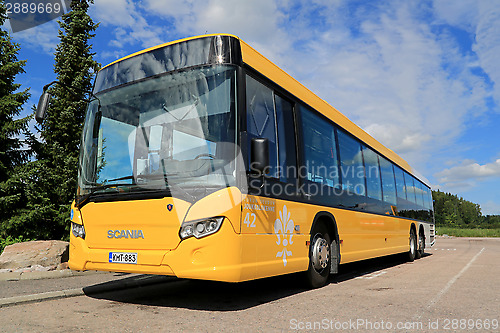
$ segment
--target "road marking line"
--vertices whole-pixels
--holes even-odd
[[[355,279],[372,279],[376,277],[380,276],[387,273],[386,271],[379,271],[381,272],[376,272],[368,274],[361,276],[356,277]]]
[[[484,246],[468,263],[464,266],[460,272],[451,279],[449,280],[447,284],[436,296],[428,305],[427,307],[428,309],[438,301],[460,277],[472,264],[477,258],[485,249]]]
[[[485,249],[484,247],[462,268],[462,269],[459,273],[449,280],[447,284],[445,286],[431,301],[427,306],[426,309],[429,309],[440,300],[440,299],[450,288],[465,272],[479,256]],[[420,319],[422,315],[418,315],[416,319]]]

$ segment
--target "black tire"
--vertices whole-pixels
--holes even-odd
[[[409,242],[410,248],[407,255],[407,258],[409,262],[413,262],[415,260],[417,251],[417,240],[415,232],[413,228],[411,228],[410,233]]]
[[[416,252],[416,259],[420,259],[424,254],[425,246],[425,236],[422,230],[419,233],[418,244],[418,248]]]
[[[331,266],[331,254],[330,249],[331,243],[331,239],[326,228],[323,224],[315,226],[311,233],[309,251],[309,265],[308,269],[305,273],[307,283],[310,288],[318,288],[327,284]],[[314,255],[313,251],[317,251]]]

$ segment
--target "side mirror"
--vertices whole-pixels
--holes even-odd
[[[44,90],[43,94],[42,95],[39,100],[36,111],[35,116],[36,121],[40,124],[42,123],[45,118],[45,115],[48,108],[51,97],[50,93]]]
[[[251,141],[251,151],[250,172],[256,172],[262,175],[269,167],[269,143],[267,138],[252,138]]]

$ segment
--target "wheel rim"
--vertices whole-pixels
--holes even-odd
[[[423,235],[420,235],[419,240],[419,251],[423,252],[424,248],[424,242]]]
[[[410,238],[410,250],[413,256],[415,253],[415,237],[413,233],[412,234]]]
[[[330,258],[330,247],[327,241],[323,238],[321,234],[316,234],[313,240],[312,248],[312,255],[311,257],[313,266],[316,271],[320,272],[324,270],[328,265]]]

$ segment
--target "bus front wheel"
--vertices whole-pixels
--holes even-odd
[[[318,288],[326,285],[329,276],[331,264],[331,257],[330,248],[331,240],[326,228],[322,223],[314,228],[311,234],[309,252],[309,266],[306,272],[306,278],[308,285],[312,288]]]

